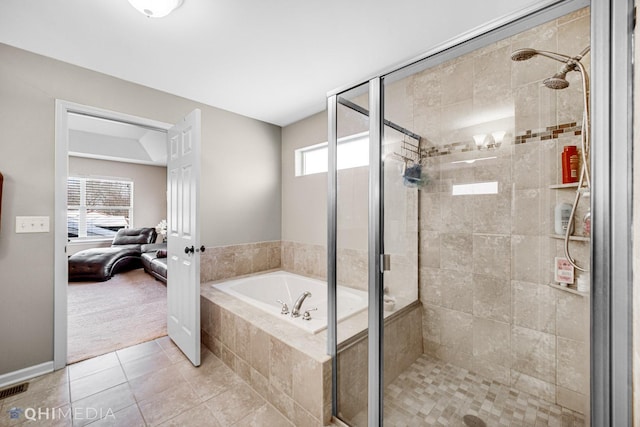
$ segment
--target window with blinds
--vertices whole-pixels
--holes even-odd
[[[69,177],[67,194],[68,200],[68,237],[76,239],[89,238],[112,238],[119,229],[132,226],[133,204],[133,181],[127,181],[74,177]]]

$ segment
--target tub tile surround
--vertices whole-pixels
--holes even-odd
[[[588,413],[589,367],[589,297],[561,291],[547,286],[553,279],[554,256],[564,257],[563,240],[548,237],[553,233],[553,208],[559,202],[573,203],[574,189],[550,190],[549,185],[561,183],[561,153],[565,145],[580,145],[582,113],[581,86],[578,73],[569,73],[570,88],[553,92],[542,85],[541,81],[557,72],[557,64],[542,58],[534,58],[524,63],[511,62],[510,53],[525,46],[577,55],[589,42],[589,12],[584,9],[405,79],[404,84],[413,89],[413,131],[427,136],[430,157],[423,161],[431,180],[420,192],[420,257],[420,300],[423,305],[423,336],[425,353],[580,413]],[[512,117],[491,122],[492,129],[470,126],[459,130],[461,119],[482,111],[497,110],[506,105],[513,109]],[[486,133],[499,125],[508,133],[499,149],[478,151],[473,144],[473,133]],[[453,185],[489,181],[498,181],[498,194],[452,196]],[[571,242],[571,252],[581,266],[589,263],[589,242]],[[576,235],[581,235],[581,221],[589,204],[582,201],[576,215]],[[471,70],[468,82],[453,85],[449,78],[461,79],[463,63]],[[425,117],[440,117],[436,122]],[[485,160],[465,163],[478,158]]]
[[[245,303],[212,287],[212,282],[201,285],[201,327],[202,343],[244,380],[263,398],[269,402],[295,425],[327,425],[331,419],[331,359],[326,353],[326,330],[314,335]],[[419,304],[415,303],[400,311],[389,313],[385,331],[390,340],[385,346],[385,377],[389,383],[413,363],[422,352],[421,311]],[[347,343],[345,348],[338,351],[342,372],[361,375],[361,380],[341,382],[345,395],[352,397],[345,406],[346,410],[355,413],[361,410],[367,398],[366,377],[367,358],[360,358],[363,347],[366,355],[366,336],[367,312],[361,312],[340,323],[337,341]]]
[[[201,285],[201,329],[203,345],[208,348],[253,388],[260,396],[268,401],[295,425],[327,425],[331,419],[331,359],[326,354],[326,333],[322,332],[314,335],[278,319],[237,299],[211,287],[212,282]]]
[[[207,247],[204,253],[201,254],[201,283],[217,280],[225,279],[272,269],[280,268],[281,264],[281,241],[268,241],[226,246],[212,247]]]

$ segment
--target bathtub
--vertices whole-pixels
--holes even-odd
[[[326,282],[282,271],[277,271],[213,284],[212,287],[235,297],[276,317],[293,324],[314,334],[327,328],[327,287]],[[338,321],[343,320],[360,312],[367,308],[367,292],[346,287],[338,286],[337,293],[338,302],[337,317]],[[285,302],[291,310],[296,299],[305,291],[309,291],[312,296],[307,297],[300,310],[300,317],[294,318],[289,315],[281,315],[281,305],[277,300]],[[311,311],[311,320],[304,320],[302,316],[304,311],[315,307],[318,311]]]

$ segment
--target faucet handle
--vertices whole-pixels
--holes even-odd
[[[280,301],[279,299],[275,301],[279,303],[282,305],[281,312],[281,314],[285,315],[289,313],[289,309],[287,304],[281,300]]]
[[[318,310],[317,307],[316,308],[312,308],[308,309],[305,310],[302,318],[304,319],[302,320],[311,320],[311,316],[310,311],[316,311]]]

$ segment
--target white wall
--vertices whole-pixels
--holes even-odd
[[[201,242],[207,246],[214,246],[280,239],[281,178],[280,161],[281,128],[275,126],[58,61],[0,44],[0,128],[4,130],[0,143],[0,170],[4,175],[4,185],[0,237],[0,375],[53,360],[53,240],[53,233],[16,234],[14,228],[15,216],[49,216],[54,222],[54,198],[55,100],[59,99],[174,124],[196,107],[202,111]]]

